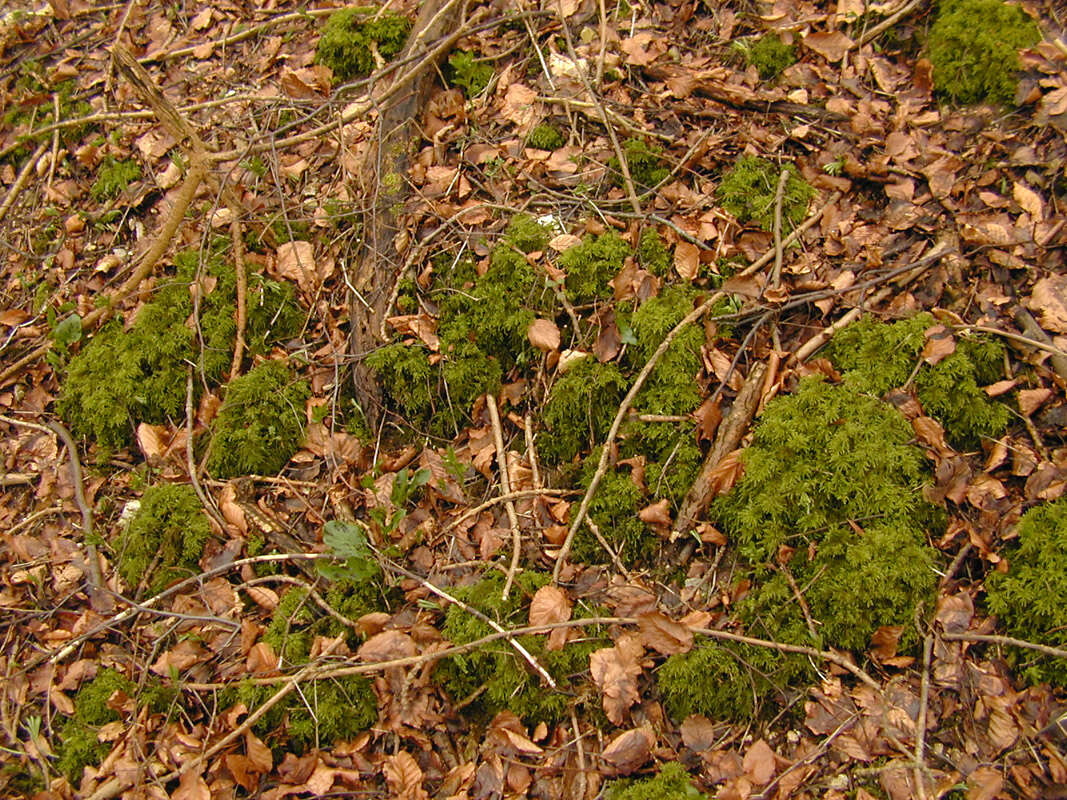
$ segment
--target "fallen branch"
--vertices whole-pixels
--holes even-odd
[[[1058,648],[1030,642],[1012,637],[1000,635],[969,633],[953,633],[945,632],[941,635],[944,640],[984,643],[1018,647],[1031,650],[1054,657],[1067,659],[1067,649]]]
[[[34,172],[37,163],[46,149],[46,144],[41,144],[26,162],[0,205],[0,222],[4,219],[21,191],[29,181],[30,177]]]
[[[487,393],[485,397],[493,433],[502,493],[506,495],[511,495],[510,477],[509,473],[501,423],[495,397],[491,393]],[[521,533],[513,499],[504,500],[513,539],[513,547],[511,560],[502,592],[502,599],[506,600],[518,571],[521,551]]]

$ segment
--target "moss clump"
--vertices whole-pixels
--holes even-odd
[[[631,781],[613,781],[605,789],[605,800],[703,800],[708,797],[693,785],[683,765],[677,762],[670,762],[663,765],[657,775],[649,778]]]
[[[1062,600],[1067,594],[1067,499],[1062,499],[1030,509],[1022,518],[1018,527],[1018,546],[1007,554],[1009,567],[1007,573],[993,572],[986,579],[987,605],[990,611],[1000,617],[1009,635],[1031,642],[1059,648],[1067,648],[1067,611]],[[1028,650],[1010,648],[1011,661],[1023,679],[1030,683],[1049,682],[1059,686],[1067,686],[1067,662]]]
[[[155,593],[174,581],[200,572],[198,564],[205,544],[211,533],[211,527],[193,488],[186,485],[167,484],[149,488],[142,497],[139,510],[115,543],[119,573],[131,589],[145,583]]]
[[[642,231],[637,254],[639,264],[645,269],[661,278],[666,277],[670,272],[673,265],[673,261],[671,253],[663,239],[654,228],[649,227]]]
[[[556,381],[544,406],[542,420],[545,430],[539,437],[538,454],[549,464],[556,465],[572,461],[582,451],[593,446],[605,437],[620,402],[627,389],[627,383],[616,364],[599,364],[594,358],[585,358],[573,366]]]
[[[637,192],[648,192],[669,176],[670,171],[663,157],[663,149],[657,145],[650,145],[640,139],[633,138],[623,141],[622,147],[629,171]],[[612,157],[609,161],[609,167],[614,171],[616,184],[622,188],[626,185],[621,169],[621,165],[617,157]]]
[[[98,741],[98,729],[103,725],[120,720],[118,712],[108,707],[108,701],[115,692],[121,692],[131,697],[136,694],[136,685],[113,669],[107,668],[100,670],[95,678],[81,687],[74,698],[75,713],[66,723],[59,734],[60,746],[57,750],[58,760],[56,767],[75,787],[79,784],[85,766],[99,764],[110,751],[112,744]]]
[[[504,232],[503,240],[505,244],[509,244],[528,254],[532,252],[544,250],[552,234],[549,228],[543,225],[531,216],[524,214],[516,214]]]
[[[133,160],[119,160],[109,156],[98,166],[97,178],[90,191],[93,198],[98,202],[114,199],[132,182],[140,178],[142,173],[139,164]]]
[[[926,544],[926,534],[941,525],[939,512],[922,499],[921,488],[927,474],[922,451],[911,443],[913,433],[905,418],[890,406],[845,384],[834,387],[817,380],[804,380],[793,396],[778,398],[768,405],[743,458],[745,474],[731,493],[713,504],[712,514],[759,575],[764,565],[774,559],[783,545],[797,550],[789,567],[799,586],[809,586],[805,593],[821,639],[837,647],[862,648],[877,628],[886,625],[904,625],[907,642],[917,606],[929,609],[936,583],[935,551]],[[753,602],[760,606],[759,592],[772,590],[770,582],[757,591]]]
[[[647,502],[642,491],[635,483],[629,471],[622,466],[608,471],[601,481],[588,509],[588,515],[598,527],[601,534],[625,565],[650,564],[658,553],[660,540],[638,516],[638,512]],[[572,544],[572,555],[575,560],[591,563],[603,563],[611,560],[599,542],[585,525],[578,529]],[[598,464],[601,449],[597,448],[584,460],[579,487],[586,491]]]
[[[331,14],[323,28],[316,53],[316,62],[327,66],[332,70],[335,80],[344,81],[370,73],[376,66],[374,55],[375,49],[381,58],[387,60],[398,54],[403,48],[411,29],[411,22],[403,16],[388,12],[374,19],[368,19],[366,10],[358,8],[343,8]]]
[[[1018,50],[1034,46],[1042,38],[1036,22],[1021,8],[996,0],[941,0],[937,19],[930,30],[928,43],[935,88],[940,95],[953,102],[966,104],[986,101],[1005,104],[1013,102],[1019,67]]]
[[[998,380],[1004,354],[1003,346],[996,340],[981,335],[957,339],[955,352],[934,365],[922,364],[915,376],[916,391],[925,411],[941,423],[951,444],[960,448],[976,447],[983,438],[1000,436],[1010,420],[1010,412],[1003,404],[989,398],[981,388]],[[839,331],[825,352],[844,373],[845,381],[858,390],[878,395],[905,384],[919,363],[920,355],[926,340],[924,332],[935,323],[931,315],[925,313],[887,325],[869,316]]]
[[[561,131],[556,127],[547,123],[542,123],[533,129],[528,136],[526,142],[526,147],[549,151],[557,149],[565,144],[565,138]]]
[[[752,221],[768,232],[773,230],[777,188],[781,170],[769,160],[751,156],[743,156],[725,175],[716,193],[723,207],[741,223]],[[812,186],[799,176],[791,165],[786,165],[781,168],[789,172],[782,200],[782,223],[784,231],[791,230],[803,220],[815,192]]]
[[[433,404],[433,395],[437,382],[429,360],[429,352],[423,346],[394,343],[381,348],[369,354],[366,359],[367,365],[376,372],[393,407],[401,411],[407,420],[413,424],[425,422],[431,412]]]
[[[469,98],[475,97],[485,89],[493,78],[494,72],[492,65],[483,61],[481,63],[475,53],[462,50],[457,50],[449,56],[445,77],[451,85],[463,88],[465,95]]]
[[[795,50],[794,46],[785,44],[778,35],[768,33],[759,38],[755,43],[745,49],[746,64],[756,66],[761,79],[770,80],[777,77],[782,71],[796,62]]]
[[[789,686],[810,681],[814,671],[803,657],[739,643],[710,641],[699,645],[689,652],[670,656],[656,673],[656,681],[665,709],[672,719],[680,723],[691,714],[701,714],[713,719],[744,723],[750,722],[763,704],[772,698],[782,697]]]
[[[214,289],[200,297],[199,332],[186,324],[194,312],[189,288],[200,270],[201,256],[195,251],[185,251],[174,256],[177,275],[159,288],[153,301],[142,307],[132,328],[126,332],[117,320],[104,327],[70,363],[61,388],[57,409],[77,435],[92,437],[105,451],[122,447],[132,442],[132,432],[138,422],[159,423],[184,416],[187,362],[201,363],[209,382],[218,382],[229,367],[236,330],[235,315],[236,277],[218,250],[205,258],[202,272],[215,280]],[[298,334],[304,317],[294,300],[292,287],[252,274],[248,278],[246,342],[251,353],[266,352],[273,344]]]
[[[456,702],[469,697],[477,690],[485,689],[475,702],[485,714],[490,716],[504,709],[511,710],[528,723],[544,722],[553,723],[566,718],[574,703],[588,700],[594,707],[598,700],[582,677],[587,673],[590,653],[609,644],[599,628],[585,628],[585,638],[554,651],[545,650],[546,636],[522,636],[516,638],[556,680],[558,688],[554,690],[542,685],[539,677],[531,673],[526,663],[506,641],[493,642],[472,652],[443,659],[434,670],[433,677]],[[549,582],[550,576],[541,573],[525,572],[519,575],[507,600],[501,600],[504,577],[496,573],[473,585],[452,590],[456,597],[481,611],[506,628],[513,628],[525,623],[529,612],[529,603],[535,591]],[[443,631],[445,638],[454,644],[468,643],[494,632],[488,625],[457,606],[451,606],[446,613]]]
[[[609,231],[595,237],[587,235],[580,244],[570,248],[560,255],[557,265],[567,273],[565,284],[567,297],[574,303],[587,303],[611,294],[609,283],[618,273],[631,251],[626,242],[614,231]]]
[[[277,474],[298,448],[303,435],[304,408],[310,392],[306,382],[293,380],[289,370],[279,362],[271,361],[256,367],[247,374],[230,382],[226,390],[225,398],[214,424],[207,464],[212,475],[223,479],[242,475],[257,474]]]
[[[691,323],[680,331],[654,368],[635,404],[639,413],[672,414],[676,415],[690,413],[701,403],[701,393],[695,379],[702,363],[701,350],[705,338],[702,326]],[[697,293],[688,286],[666,286],[659,295],[644,302],[630,318],[630,324],[636,341],[629,351],[629,359],[635,370],[643,367],[670,333],[695,307]]]

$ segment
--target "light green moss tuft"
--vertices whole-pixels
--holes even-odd
[[[141,167],[135,160],[121,160],[108,156],[99,166],[97,172],[97,178],[90,191],[92,198],[98,202],[114,199],[134,181],[141,177]]]
[[[566,140],[563,134],[553,125],[546,123],[542,123],[532,130],[528,136],[526,142],[526,147],[537,149],[551,151],[563,146]]]
[[[768,232],[773,230],[777,187],[781,170],[772,162],[758,157],[744,156],[739,159],[733,168],[726,173],[716,193],[723,207],[741,223],[752,221]],[[783,232],[789,232],[805,218],[810,203],[815,193],[813,187],[797,174],[790,164],[781,168],[789,171],[784,192],[782,206],[782,222]]]
[[[986,579],[987,605],[990,611],[1000,617],[1009,635],[1031,642],[1059,648],[1067,648],[1067,611],[1063,599],[1067,594],[1067,499],[1062,499],[1030,509],[1021,519],[1018,529],[1018,546],[1007,553],[1008,573],[992,571]],[[1021,677],[1029,683],[1050,682],[1057,686],[1067,686],[1067,662],[1027,650],[1013,648],[1009,651],[1011,661]]]
[[[247,374],[230,382],[214,425],[207,463],[209,471],[217,478],[226,478],[252,474],[273,475],[279,472],[297,450],[303,436],[303,422],[305,418],[305,405],[310,393],[307,383],[293,380],[289,370],[279,362],[271,361],[257,366]]]
[[[585,628],[585,638],[555,651],[545,650],[545,636],[522,636],[517,639],[557,681],[557,691],[542,686],[539,678],[530,672],[525,662],[506,641],[497,641],[469,653],[443,659],[434,670],[433,679],[457,702],[467,698],[480,689],[485,689],[475,702],[488,717],[506,708],[530,724],[542,721],[552,723],[565,719],[576,703],[588,701],[595,706],[598,701],[585,678],[591,651],[610,645],[600,628]],[[473,585],[454,589],[453,594],[507,628],[524,624],[529,615],[529,603],[536,590],[550,581],[550,575],[523,571],[507,600],[501,599],[504,576],[495,573]],[[471,642],[493,632],[489,626],[459,607],[451,606],[446,613],[443,631],[445,638],[454,644]]]
[[[627,780],[611,781],[605,789],[605,800],[705,800],[708,796],[698,790],[692,783],[689,775],[682,764],[678,762],[670,762],[663,765],[658,773],[653,777],[631,781]]]
[[[136,695],[136,685],[113,669],[105,668],[99,671],[94,679],[81,687],[74,697],[74,714],[64,725],[59,734],[60,745],[56,750],[58,757],[57,768],[75,787],[79,785],[84,767],[99,764],[111,749],[111,744],[98,740],[98,731],[103,725],[120,720],[118,712],[108,707],[108,701],[115,692],[122,692],[131,697]]]
[[[1018,50],[1034,46],[1042,37],[1036,22],[1021,7],[996,0],[941,0],[937,19],[931,27],[928,44],[935,88],[940,95],[952,102],[966,104],[986,101],[1007,104],[1013,102],[1019,67]]]
[[[139,509],[124,532],[116,539],[115,548],[118,558],[118,569],[126,584],[132,588],[145,584],[154,592],[160,591],[173,581],[189,577],[199,572],[199,562],[206,542],[211,534],[210,524],[192,486],[166,484],[149,488],[143,495]]]
[[[407,420],[413,424],[425,423],[432,411],[433,393],[436,389],[436,379],[429,361],[429,352],[423,346],[394,343],[378,349],[367,356],[366,364],[376,372],[392,406],[401,412]]]
[[[795,47],[784,43],[777,34],[766,33],[753,44],[746,48],[744,52],[747,64],[756,66],[761,79],[768,80],[776,78],[782,71],[796,62]]]
[[[372,46],[383,60],[387,60],[398,54],[403,48],[411,28],[411,22],[404,17],[390,12],[385,13],[375,19],[365,8],[343,8],[331,14],[323,28],[316,53],[316,62],[328,66],[332,71],[336,81],[346,81],[369,73],[376,67]]]
[[[574,303],[586,303],[611,295],[609,283],[623,266],[625,259],[632,254],[629,246],[615,231],[609,231],[595,237],[587,235],[579,245],[570,248],[560,255],[557,265],[567,273],[565,285],[567,297]]]
[[[632,138],[624,141],[622,147],[636,191],[640,193],[650,191],[669,176],[670,171],[663,157],[663,148],[657,145],[650,145],[641,139]],[[617,186],[624,187],[624,181],[618,157],[611,157],[609,161],[609,166],[613,172]]]
[[[672,255],[665,242],[654,228],[649,227],[642,231],[637,254],[640,266],[659,277],[664,278],[670,274],[673,263]]]
[[[651,564],[659,552],[660,540],[638,516],[638,511],[648,503],[642,492],[633,481],[629,468],[618,467],[608,471],[602,479],[588,509],[588,515],[598,527],[601,534],[619,557],[623,565]],[[608,563],[610,558],[589,528],[583,525],[578,530],[572,543],[572,556],[575,560],[590,563]],[[583,492],[587,489],[598,464],[601,448],[597,447],[584,461],[579,487]]]
[[[627,389],[627,382],[615,364],[600,364],[591,356],[580,361],[557,379],[545,404],[541,420],[546,430],[539,437],[537,450],[546,463],[554,465],[570,462],[581,452],[594,446],[606,436],[618,406]]]

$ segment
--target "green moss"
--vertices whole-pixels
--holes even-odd
[[[1067,610],[1062,599],[1067,595],[1067,499],[1061,499],[1030,509],[1023,516],[1018,527],[1018,546],[1007,552],[1008,573],[991,572],[986,580],[986,603],[990,611],[1000,617],[1008,634],[1027,641],[1059,648],[1067,648]],[[1067,662],[1029,650],[1010,648],[1009,653],[1011,661],[1023,679],[1033,684],[1047,681],[1058,686],[1067,686]]]
[[[327,748],[334,743],[352,739],[372,726],[377,719],[377,701],[371,682],[361,675],[333,679],[312,680],[301,683],[299,691],[293,692],[269,710],[253,724],[252,729],[269,744],[282,750],[301,753],[318,748]],[[227,706],[242,702],[252,712],[277,693],[277,686],[260,686],[245,681],[222,695],[222,704]]]
[[[478,58],[475,53],[458,49],[449,56],[445,76],[450,85],[462,88],[469,99],[481,94],[493,78],[494,72],[492,65]]]
[[[705,339],[703,327],[692,322],[679,332],[650,375],[636,405],[640,413],[671,414],[684,414],[693,411],[700,403],[700,392],[694,379],[702,364],[701,349]],[[643,367],[670,333],[696,306],[697,292],[688,286],[666,286],[657,297],[645,301],[629,320],[636,342],[629,350],[628,357],[635,370]]]
[[[457,702],[484,688],[476,701],[477,707],[488,716],[507,708],[529,724],[542,721],[552,723],[565,718],[576,702],[588,701],[594,705],[598,702],[585,677],[591,652],[609,644],[602,631],[592,626],[585,630],[585,638],[555,651],[545,651],[546,636],[522,636],[517,639],[557,681],[557,691],[541,685],[540,678],[530,672],[526,663],[506,641],[496,641],[469,653],[443,659],[434,670],[433,679]],[[537,589],[549,583],[550,575],[532,572],[522,572],[507,600],[501,598],[504,576],[495,573],[473,585],[454,589],[453,595],[481,611],[507,629],[526,624],[530,600]],[[451,606],[446,613],[443,631],[445,638],[454,644],[468,643],[491,633],[490,627],[458,606]]]
[[[531,216],[524,214],[517,214],[513,218],[506,229],[503,238],[505,243],[512,245],[525,253],[529,253],[544,250],[551,236],[551,231]]]
[[[132,160],[120,160],[107,156],[99,166],[97,172],[97,178],[90,191],[93,198],[98,202],[114,199],[132,182],[140,178],[142,173],[139,164]]]
[[[642,231],[637,254],[639,264],[645,269],[662,278],[668,277],[674,262],[671,253],[662,238],[654,228],[648,227]]]
[[[185,251],[174,256],[177,275],[160,286],[153,301],[142,307],[131,330],[125,332],[117,319],[103,328],[70,363],[62,384],[57,409],[77,435],[90,437],[106,450],[121,448],[132,441],[132,432],[138,422],[157,424],[184,417],[187,362],[201,362],[209,382],[218,382],[229,368],[236,330],[235,315],[236,281],[234,272],[217,251],[205,260],[203,271],[215,279],[215,289],[201,298],[199,335],[186,324],[194,311],[189,289],[202,260],[196,251]],[[252,273],[248,278],[246,340],[250,353],[266,352],[274,343],[295,336],[302,327],[303,315],[294,300],[292,288]]]
[[[598,527],[601,534],[625,565],[651,564],[659,552],[660,540],[638,516],[638,512],[648,502],[633,480],[628,468],[618,467],[608,471],[602,479],[588,509],[588,515]],[[575,560],[590,563],[608,563],[610,558],[589,528],[583,525],[577,531],[572,544],[572,556]],[[584,460],[580,484],[583,493],[587,490],[599,460],[601,448],[597,448]]]
[[[65,724],[59,734],[60,744],[56,751],[58,756],[57,768],[75,787],[79,784],[85,766],[99,764],[111,749],[111,743],[98,741],[98,729],[103,725],[120,720],[119,714],[107,706],[109,698],[116,692],[122,692],[132,697],[136,695],[136,685],[114,670],[106,667],[99,671],[94,679],[81,687],[74,698],[75,713]]]
[[[147,489],[142,497],[139,509],[124,532],[120,534],[115,543],[119,572],[129,587],[135,588],[143,584],[148,586],[153,593],[160,591],[173,581],[189,577],[199,572],[198,564],[205,544],[211,533],[211,527],[193,488],[186,485],[166,484]]]
[[[755,65],[762,80],[769,80],[776,78],[783,70],[796,62],[795,50],[794,46],[783,43],[777,34],[768,33],[759,38],[756,42],[744,49],[745,60],[748,65]]]
[[[471,423],[471,409],[478,398],[486,394],[497,395],[502,383],[502,370],[499,362],[472,343],[461,343],[453,348],[440,365],[440,377],[444,387],[442,407],[432,423],[432,432],[446,437],[455,435],[457,429]]]
[[[298,448],[303,435],[306,402],[310,392],[306,382],[293,380],[287,368],[279,362],[271,361],[256,367],[247,374],[230,382],[214,425],[207,463],[209,471],[216,477],[223,478],[252,474],[277,474]]]
[[[550,151],[562,147],[565,143],[566,139],[560,130],[556,127],[547,123],[542,123],[533,129],[527,137],[526,142],[526,147],[537,149]]]
[[[411,28],[410,20],[388,11],[375,19],[369,18],[366,8],[343,8],[333,13],[324,25],[316,54],[316,62],[328,66],[332,71],[336,81],[345,81],[371,72],[376,66],[372,50],[372,45],[383,59],[387,60],[398,54],[403,48]]]
[[[683,765],[678,762],[670,762],[663,765],[658,773],[653,777],[631,781],[623,780],[610,782],[605,789],[605,800],[704,800],[708,796],[700,792],[692,783]]]
[[[988,397],[981,387],[995,382],[999,377],[1005,351],[999,341],[983,336],[958,337],[955,352],[934,365],[922,364],[915,373],[926,339],[923,332],[934,324],[933,316],[925,313],[887,325],[869,316],[838,332],[825,352],[835,365],[844,372],[845,381],[859,391],[881,395],[890,389],[904,385],[914,372],[916,390],[925,412],[939,421],[944,428],[949,442],[960,449],[976,447],[983,438],[1000,436],[1010,420],[1010,413],[1006,406]]]
[[[758,157],[744,156],[739,159],[733,168],[726,173],[716,193],[723,207],[741,223],[752,221],[768,232],[773,229],[777,187],[781,170],[772,162]],[[797,172],[790,164],[781,168],[789,171],[783,196],[782,209],[782,226],[784,232],[794,229],[805,217],[815,191]]]
[[[640,193],[649,191],[669,176],[670,171],[663,157],[663,149],[657,145],[650,145],[641,139],[632,138],[625,140],[622,144],[623,153],[626,159],[628,168],[636,190]],[[613,172],[616,184],[621,187],[626,186],[621,170],[621,165],[617,157],[612,157],[609,161],[609,166]]]
[[[880,625],[903,624],[909,636],[916,608],[929,606],[937,579],[932,567],[937,553],[925,543],[927,533],[934,534],[942,524],[940,513],[922,499],[921,488],[928,475],[922,450],[912,444],[913,433],[905,418],[890,406],[845,384],[834,387],[817,380],[804,380],[793,396],[777,398],[768,405],[743,456],[745,473],[732,492],[713,504],[710,516],[719,523],[744,558],[758,567],[773,560],[783,544],[797,549],[789,568],[800,586],[809,585],[806,595],[821,638],[833,646],[861,648]],[[769,583],[756,591],[756,607],[769,605],[759,600],[760,591],[783,591]]]
[[[378,349],[367,356],[366,364],[375,371],[392,407],[398,409],[411,424],[425,423],[432,411],[434,390],[437,382],[429,361],[429,353],[423,346],[394,343]]]
[[[724,641],[711,641],[697,645],[691,652],[670,656],[656,673],[656,681],[666,712],[679,724],[690,714],[702,714],[712,719],[743,723],[750,723],[765,703],[781,700],[789,686],[810,681],[814,671],[803,657],[754,646]]]
[[[1036,22],[1022,8],[996,0],[942,0],[937,18],[930,30],[928,45],[935,88],[939,95],[953,102],[966,104],[986,101],[1007,104],[1013,102],[1019,67],[1018,50],[1034,46],[1042,37]]]
[[[630,248],[620,236],[612,230],[595,237],[587,235],[579,245],[570,248],[560,255],[557,265],[567,273],[565,284],[567,297],[574,303],[586,303],[612,295],[609,283],[623,266],[625,259],[632,254]]]
[[[605,437],[613,419],[618,405],[627,389],[627,382],[615,364],[601,364],[592,358],[585,358],[574,365],[555,382],[544,406],[542,420],[545,430],[539,437],[537,450],[546,463],[554,465],[572,461],[579,453],[594,446]]]

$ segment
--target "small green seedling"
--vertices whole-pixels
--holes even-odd
[[[492,65],[478,59],[475,53],[458,49],[450,55],[445,73],[446,78],[451,85],[462,88],[467,98],[472,98],[480,94],[488,86],[494,75],[494,71]]]

